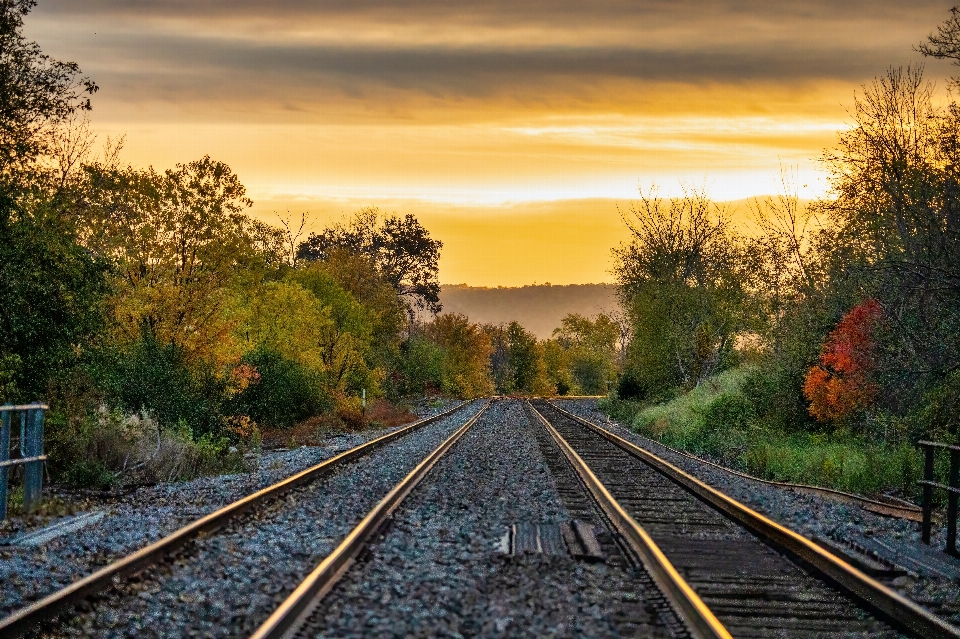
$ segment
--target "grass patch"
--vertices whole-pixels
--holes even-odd
[[[749,366],[742,366],[716,375],[696,388],[663,403],[648,405],[618,400],[607,400],[600,403],[600,408],[631,426],[633,430],[668,446],[710,458],[722,464],[764,479],[821,486],[868,495],[875,495],[891,491],[912,497],[923,467],[920,452],[905,442],[897,445],[873,442],[845,431],[817,433],[784,432],[764,423],[754,413],[751,401],[741,392],[753,369]]]

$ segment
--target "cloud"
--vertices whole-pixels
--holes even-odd
[[[941,2],[867,1],[838,3],[822,0],[802,4],[769,2],[629,2],[622,0],[591,2],[462,2],[455,5],[430,2],[302,2],[136,0],[119,4],[103,0],[45,0],[27,23],[46,50],[76,61],[98,81],[112,101],[130,107],[198,113],[213,107],[230,117],[271,112],[282,117],[313,119],[319,111],[333,117],[413,119],[455,109],[482,119],[484,111],[643,112],[662,107],[691,112],[713,107],[709,95],[720,87],[728,109],[737,107],[731,95],[742,91],[749,110],[753,93],[770,89],[816,92],[814,85],[826,83],[856,85],[880,73],[889,64],[912,59],[911,48],[946,15]],[[668,95],[694,91],[700,98],[670,105]]]

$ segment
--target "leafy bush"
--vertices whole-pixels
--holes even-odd
[[[64,483],[77,487],[104,490],[109,488],[116,483],[116,477],[107,468],[103,461],[80,459],[66,469],[63,475]]]
[[[620,376],[617,387],[617,398],[624,400],[628,400],[641,401],[645,399],[648,393],[646,385],[631,372],[627,372]]]
[[[47,421],[45,443],[49,459],[47,465],[54,481],[80,488],[105,489],[116,485],[149,483],[190,479],[205,474],[240,471],[243,466],[243,449],[231,446],[229,438],[208,433],[195,438],[191,429],[182,421],[172,427],[161,429],[155,420],[145,415],[128,415],[101,409],[81,416],[52,410]]]
[[[150,331],[144,330],[141,339],[131,346],[104,353],[98,364],[109,403],[131,414],[147,412],[156,420],[161,428],[171,428],[182,422],[189,424],[198,434],[219,433],[222,427],[221,408],[226,396],[226,382],[216,376],[213,370],[203,365],[188,366],[182,349],[172,344],[160,344]]]
[[[399,396],[436,393],[443,385],[443,352],[439,345],[422,336],[413,336],[401,346],[401,354],[396,363],[397,374],[394,379],[394,394]]]
[[[822,350],[819,363],[808,371],[803,388],[804,395],[810,402],[810,413],[820,421],[842,421],[857,413],[861,413],[873,404],[877,389],[876,384],[869,378],[873,364],[875,347],[873,337],[874,328],[881,314],[881,307],[874,299],[869,299],[850,310],[830,334]]]
[[[101,326],[101,299],[106,289],[105,278],[108,264],[80,246],[69,232],[44,211],[34,211],[32,216],[16,206],[5,196],[0,194],[0,338],[0,359],[7,360],[1,366],[6,377],[4,394],[13,401],[32,401],[43,396],[50,373],[76,360],[77,345],[86,344]]]
[[[295,361],[288,359],[270,348],[260,347],[243,357],[242,362],[257,371],[257,379],[245,387],[228,403],[229,413],[241,415],[247,415],[260,425],[271,428],[289,428],[299,421],[316,415],[332,407],[332,402],[325,392],[322,380],[318,373]]]

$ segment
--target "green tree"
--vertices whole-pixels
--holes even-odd
[[[586,394],[606,394],[609,390],[609,383],[617,378],[618,356],[617,348],[620,337],[620,326],[606,314],[600,314],[592,320],[579,314],[567,314],[561,321],[561,326],[554,330],[553,336],[558,345],[566,351],[566,364],[569,368],[569,375],[575,383],[577,391]]]
[[[8,387],[5,399],[30,401],[45,397],[48,379],[59,371],[75,364],[102,327],[102,299],[107,291],[106,278],[109,265],[91,254],[72,240],[68,229],[62,229],[54,218],[36,214],[21,215],[21,209],[8,198],[0,197],[0,342],[0,361],[7,362]]]
[[[90,96],[97,91],[97,86],[90,78],[82,76],[77,63],[57,61],[42,52],[38,44],[27,40],[22,33],[24,18],[36,4],[35,0],[3,0],[0,4],[0,182],[7,193],[31,191],[40,186],[46,186],[44,178],[50,169],[43,160],[54,152],[57,130],[70,123],[77,112],[91,110]]]
[[[623,215],[632,239],[614,251],[616,262],[614,269],[620,288],[621,301],[633,324],[633,336],[628,354],[628,366],[632,374],[652,390],[663,390],[676,385],[693,386],[733,363],[735,337],[755,320],[746,274],[743,244],[730,227],[728,210],[714,203],[703,191],[689,191],[682,197],[665,200],[652,189]]]
[[[466,316],[458,314],[442,314],[437,316],[425,328],[425,335],[442,349],[441,370],[441,386],[445,392],[461,397],[470,398],[492,394],[494,387],[490,370],[490,358],[492,347],[489,338],[478,325],[472,324]]]
[[[429,233],[412,214],[408,214],[402,218],[395,215],[383,216],[376,207],[360,210],[347,224],[336,224],[317,234],[311,233],[307,240],[300,245],[297,255],[302,260],[328,260],[333,250],[344,249],[355,255],[363,255],[370,259],[380,276],[391,284],[400,298],[408,301],[410,308],[439,313],[442,308],[439,300],[438,263],[442,242],[432,239]]]
[[[203,357],[224,363],[233,357],[237,347],[230,341],[235,324],[225,313],[233,298],[232,285],[248,274],[252,266],[276,261],[276,255],[263,253],[263,247],[271,246],[270,230],[243,213],[251,204],[241,183],[227,165],[206,157],[160,173],[150,169],[119,168],[98,164],[87,166],[88,181],[83,209],[85,245],[117,264],[116,291],[112,299],[112,320],[118,340],[138,340],[144,325],[161,342],[180,346],[190,361]]]
[[[53,159],[59,135],[77,113],[90,109],[89,96],[97,90],[90,78],[82,77],[77,64],[55,60],[44,54],[36,43],[28,41],[22,33],[24,18],[36,4],[30,0],[8,0],[0,3],[0,297],[0,359],[6,399],[36,399],[45,395],[48,378],[76,362],[100,326],[100,301],[104,293],[106,264],[78,246],[72,225],[65,224],[57,209]]]
[[[837,149],[825,156],[835,197],[820,206],[831,223],[828,270],[831,290],[849,290],[834,321],[868,297],[877,301],[882,309],[877,332],[876,369],[873,380],[883,388],[877,395],[879,408],[898,414],[910,412],[933,387],[952,383],[951,373],[960,367],[960,190],[960,108],[954,102],[942,109],[933,103],[933,85],[923,79],[922,68],[893,68],[868,86],[854,104],[854,127],[840,135]]]

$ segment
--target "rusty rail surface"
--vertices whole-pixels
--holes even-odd
[[[294,488],[322,477],[337,468],[366,455],[388,443],[458,411],[470,402],[463,402],[448,410],[417,421],[407,426],[353,448],[228,505],[199,519],[155,542],[122,558],[26,607],[20,609],[0,620],[0,637],[19,636],[88,596],[110,586],[114,578],[123,578],[161,561],[168,555],[199,535],[217,530],[231,519],[266,501],[278,498]]]

